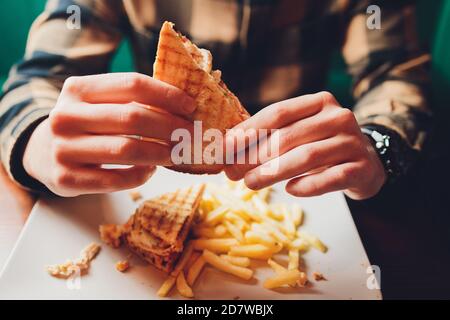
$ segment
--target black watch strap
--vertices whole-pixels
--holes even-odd
[[[388,176],[388,182],[394,182],[408,173],[416,161],[417,159],[417,151],[410,147],[404,139],[396,132],[383,126],[377,125],[363,125],[360,130],[369,137],[384,166]]]

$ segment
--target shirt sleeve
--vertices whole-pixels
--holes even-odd
[[[430,86],[429,70],[430,55],[421,49],[416,33],[414,1],[378,1],[378,6],[372,7],[374,11],[366,12],[370,1],[355,1],[349,16],[345,38],[342,49],[343,55],[353,79],[352,93],[357,102],[354,108],[355,116],[361,126],[370,125],[382,126],[399,134],[403,141],[411,148],[417,151],[422,149],[425,139],[430,130],[431,114],[428,97]],[[375,22],[379,13],[379,29]]]
[[[81,0],[77,1],[59,0],[61,1],[48,1],[45,10],[34,22],[30,30],[27,42],[25,55],[22,60],[12,67],[8,79],[3,88],[3,92],[0,103],[0,152],[1,160],[6,170],[13,180],[28,189],[39,191],[43,186],[27,175],[22,165],[22,155],[29,136],[34,128],[47,117],[50,111],[56,103],[60,91],[67,77],[101,73],[108,71],[110,61],[121,40],[122,21],[121,14],[121,1],[86,1]]]

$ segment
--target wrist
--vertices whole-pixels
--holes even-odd
[[[389,183],[393,183],[407,174],[415,162],[417,157],[416,151],[410,147],[398,133],[390,129],[380,125],[365,125],[361,127],[362,131],[370,141],[373,148],[382,164],[387,175],[387,180]]]
[[[49,151],[45,142],[48,137],[50,133],[49,128],[48,118],[47,118],[36,126],[36,127],[31,134],[28,140],[24,142],[25,146],[23,154],[22,161],[23,168],[26,174],[31,178],[40,181],[39,177],[38,170],[37,166],[42,163],[46,159],[42,159],[42,155],[48,152],[42,152],[43,149]]]
[[[364,137],[366,141],[368,153],[372,163],[373,163],[374,167],[375,174],[374,175],[374,185],[379,186],[379,189],[387,182],[388,178],[388,173],[385,168],[384,164],[383,164],[381,159],[371,140],[371,138],[366,135],[364,135]]]
[[[46,118],[46,115],[32,122],[23,130],[17,138],[11,151],[9,160],[9,168],[10,174],[13,180],[22,187],[30,191],[39,192],[47,192],[48,190],[43,184],[29,174],[29,172],[25,169],[25,165],[29,161],[24,161],[25,157],[25,150],[28,148],[31,136],[33,135],[36,129]],[[47,149],[41,148],[42,151]]]

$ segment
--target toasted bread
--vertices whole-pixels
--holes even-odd
[[[202,122],[203,133],[210,128],[218,129],[224,134],[225,130],[233,127],[250,116],[237,98],[226,86],[221,79],[220,70],[212,71],[212,55],[208,50],[200,49],[188,39],[174,30],[174,24],[166,21],[161,28],[153,74],[154,78],[170,84],[184,91],[196,101],[197,109],[185,118],[192,121],[197,120]],[[206,164],[203,159],[202,164],[187,164],[175,165],[168,168],[178,171],[197,174],[210,174],[219,173],[223,168],[223,164]],[[203,149],[209,144],[203,143]],[[192,162],[195,157],[192,153]],[[192,148],[193,153],[196,148]]]
[[[146,201],[138,208],[133,216],[127,222],[123,236],[124,241],[130,249],[162,271],[169,272],[172,270],[182,251],[204,190],[205,185],[198,185],[187,189],[165,194],[156,198]]]

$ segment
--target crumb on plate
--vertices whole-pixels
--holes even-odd
[[[128,260],[121,260],[123,261],[118,261],[115,265],[116,270],[120,272],[124,272],[128,270],[130,268],[130,264]]]
[[[313,275],[314,280],[316,281],[320,281],[327,280],[322,273],[316,272],[314,272]]]
[[[141,199],[142,199],[142,194],[138,191],[131,191],[130,190],[129,195],[132,201],[136,202],[137,201]]]
[[[76,274],[82,275],[86,274],[90,266],[90,262],[93,260],[100,250],[101,246],[95,243],[92,243],[82,250],[80,254],[80,258],[76,261],[68,260],[65,263],[61,264],[50,265],[46,267],[47,272],[54,277],[66,279]]]

